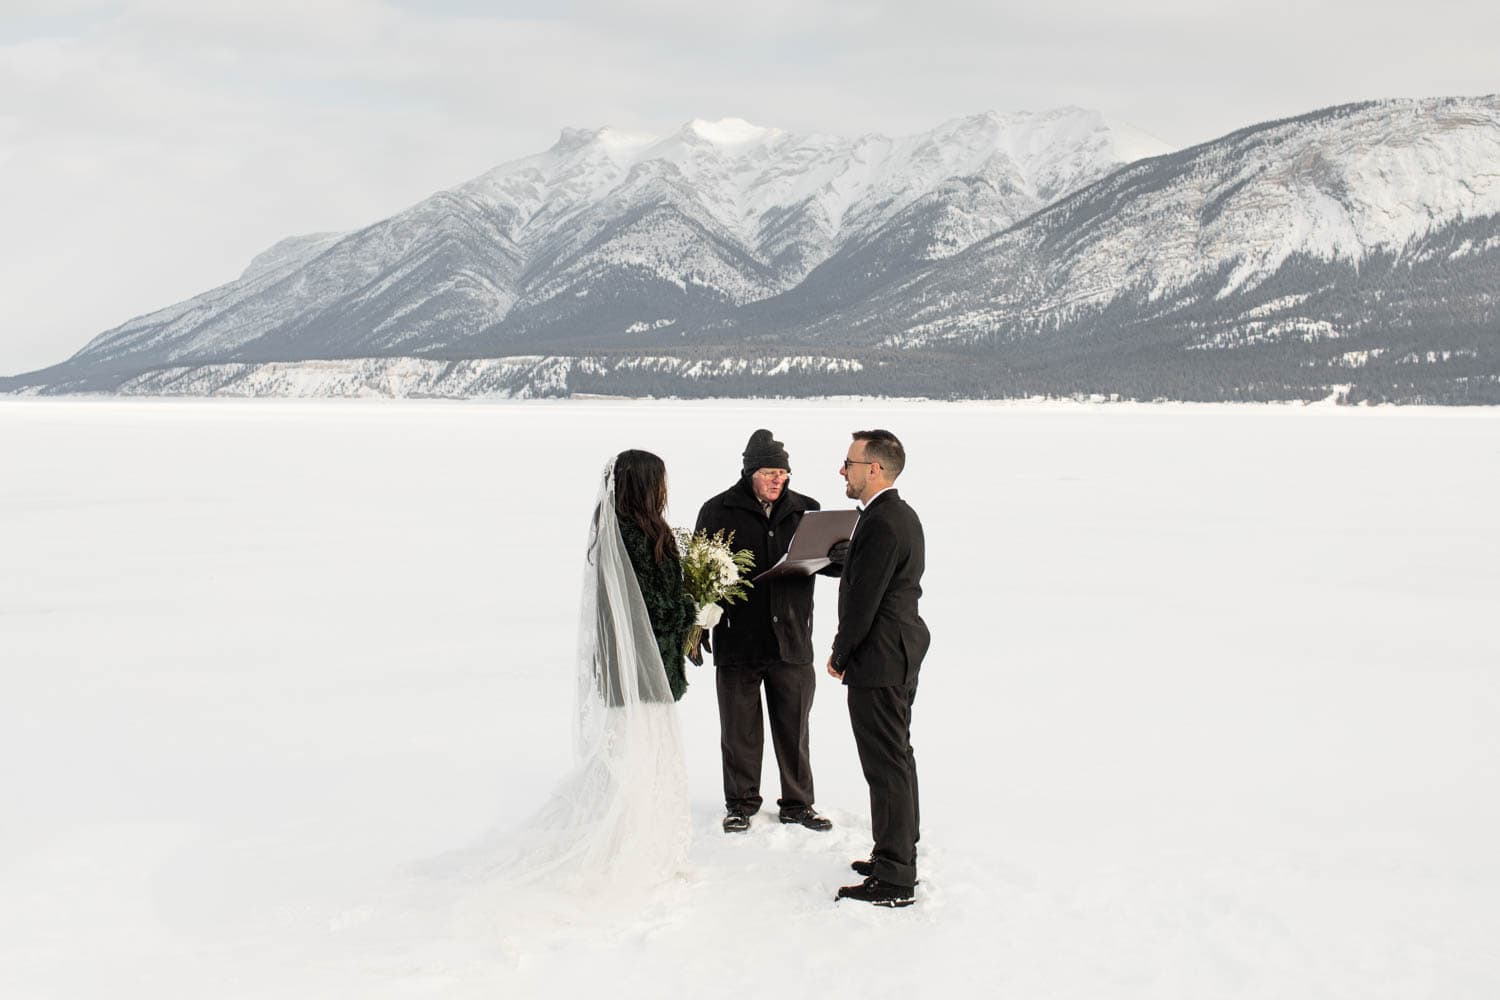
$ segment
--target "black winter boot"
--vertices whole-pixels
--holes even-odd
[[[835,899],[852,899],[885,907],[904,907],[915,903],[914,890],[910,887],[895,885],[871,876],[858,885],[840,887]]]

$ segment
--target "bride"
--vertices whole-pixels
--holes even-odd
[[[649,452],[627,449],[610,461],[603,471],[589,528],[577,654],[576,766],[543,809],[519,832],[524,846],[519,868],[527,880],[544,877],[577,887],[643,887],[664,882],[681,868],[690,845],[690,822],[685,762],[674,702],[687,687],[683,664],[686,636],[697,614],[693,601],[683,593],[681,565],[675,540],[663,517],[667,496],[663,460]]]
[[[667,476],[660,457],[630,449],[606,463],[589,523],[576,658],[575,764],[543,807],[517,829],[494,831],[480,842],[413,866],[408,876],[361,905],[348,907],[327,919],[353,950],[350,961],[410,964],[430,961],[449,972],[465,960],[447,934],[431,936],[433,914],[446,912],[460,938],[481,942],[477,962],[492,962],[497,940],[506,955],[534,945],[552,930],[567,937],[603,913],[638,912],[642,893],[666,885],[684,868],[691,832],[686,766],[674,701],[686,687],[682,661],[686,636],[696,616],[693,601],[685,596],[677,544],[664,520]]]

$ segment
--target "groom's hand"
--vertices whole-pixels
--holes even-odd
[[[826,667],[828,674],[836,679],[842,680],[843,676],[842,672],[838,671],[834,668],[831,656],[830,657]]]

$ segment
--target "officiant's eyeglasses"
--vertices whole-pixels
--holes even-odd
[[[874,461],[867,461],[851,460],[845,459],[842,464],[843,471],[847,471],[851,465],[863,464],[868,465],[878,464]]]
[[[772,480],[787,479],[790,475],[789,471],[763,469],[755,472],[754,475],[758,478]]]

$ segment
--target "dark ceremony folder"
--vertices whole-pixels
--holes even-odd
[[[811,511],[804,514],[794,535],[786,555],[772,567],[753,578],[752,584],[783,577],[812,575],[832,563],[827,554],[836,543],[850,539],[859,515],[858,510],[834,510],[830,511]]]

